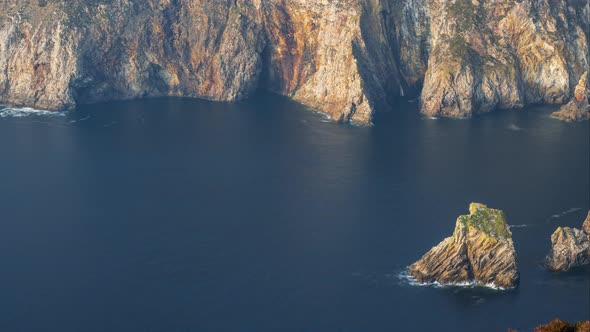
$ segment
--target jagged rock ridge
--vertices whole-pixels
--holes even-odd
[[[419,283],[436,283],[448,285],[474,284],[505,289],[514,288],[519,284],[519,276],[516,257],[511,231],[501,210],[492,209],[483,204],[477,203],[472,203],[469,208],[470,214],[461,216],[457,220],[453,235],[445,239],[408,268],[408,274]]]
[[[551,237],[552,248],[545,261],[545,265],[549,270],[558,271],[568,271],[572,269],[586,266],[590,266],[590,210],[581,230],[580,228],[558,227]]]
[[[586,120],[590,119],[590,90],[587,88],[588,84],[588,72],[585,72],[580,79],[580,80],[574,91],[574,97],[565,105],[561,107],[559,111],[553,113],[552,116],[558,119],[570,122]]]

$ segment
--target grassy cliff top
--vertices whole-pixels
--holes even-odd
[[[510,239],[512,234],[509,229],[504,212],[497,209],[492,209],[481,203],[471,203],[469,208],[470,214],[468,215],[463,215],[459,217],[459,221],[464,225],[468,227],[472,227],[483,232],[488,236],[495,238],[506,239]]]

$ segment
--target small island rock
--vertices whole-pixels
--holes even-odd
[[[571,228],[567,227],[560,227],[551,235],[552,248],[545,260],[545,265],[549,270],[556,271],[568,271],[572,269],[586,266],[590,266],[590,211],[583,225],[582,229]]]
[[[489,208],[484,204],[472,203],[469,208],[470,214],[461,216],[457,219],[455,229],[452,236],[443,240],[440,244],[434,247],[419,260],[410,266],[408,271],[410,276],[420,283],[437,283],[450,285],[473,284],[505,289],[514,288],[519,284],[516,255],[512,239],[512,234],[508,225],[503,211]]]

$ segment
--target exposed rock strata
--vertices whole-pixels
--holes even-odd
[[[264,13],[268,37],[265,85],[270,90],[290,96],[294,99],[331,115],[334,119],[344,121],[351,120],[361,123],[371,123],[375,106],[387,104],[388,94],[397,95],[400,90],[399,74],[393,54],[393,41],[389,36],[390,14],[392,10],[386,0],[323,0],[319,1],[297,0],[267,0],[265,4]]]
[[[519,282],[519,273],[517,269],[517,261],[511,233],[503,212],[478,203],[472,203],[469,208],[470,214],[461,216],[457,219],[454,233],[432,249],[408,269],[409,275],[421,283],[435,283],[457,285],[468,283],[501,288],[515,288]]]
[[[590,211],[583,225],[582,229],[571,228],[567,227],[560,227],[551,235],[552,248],[545,261],[545,264],[548,269],[555,271],[568,271],[572,269],[586,266],[590,266]]]
[[[590,332],[590,321],[581,321],[576,323],[572,323],[558,319],[555,319],[547,324],[536,327],[533,331],[536,332]],[[518,332],[517,330],[509,329],[508,332]]]
[[[227,101],[246,98],[260,88],[278,92],[327,113],[337,120],[371,123],[376,105],[387,105],[388,97],[398,95],[401,90],[392,41],[388,39],[390,19],[382,13],[392,12],[388,1],[334,0],[313,1],[297,0],[235,0],[215,1],[189,0],[148,0],[144,1],[108,0],[44,1],[42,6],[23,0],[19,0],[14,4],[0,3],[0,8],[5,9],[0,19],[0,102],[50,109],[70,108],[77,104],[116,99],[163,96],[188,96]]]
[[[71,108],[78,104],[107,100],[162,96],[186,96],[228,101],[247,98],[258,89],[270,90],[285,95],[328,114],[336,120],[370,124],[377,110],[391,109],[391,101],[401,95],[411,96],[423,91],[421,99],[422,111],[425,115],[462,117],[499,108],[512,108],[534,103],[563,103],[569,101],[583,72],[588,70],[588,29],[590,24],[588,0],[472,0],[227,0],[215,1],[193,0],[15,0],[0,2],[0,102],[49,109]]]
[[[553,113],[552,116],[558,119],[570,122],[577,121],[581,121],[590,119],[590,90],[587,88],[588,84],[588,77],[586,71],[582,76],[574,92],[574,98],[565,105],[561,107],[559,111]]]
[[[575,84],[588,66],[588,6],[587,1],[576,1],[528,0],[522,1],[504,0],[492,1],[480,0],[468,1],[460,0],[450,1],[430,0],[430,12],[440,13],[431,16],[432,50],[422,96],[422,112],[429,116],[469,117],[476,113],[486,112],[499,108],[516,108],[535,103],[560,104],[569,100]]]
[[[261,70],[261,55],[264,45],[259,1],[166,1],[162,0],[130,1],[125,0],[61,1],[48,1],[44,7],[32,5],[24,6],[24,1],[19,0],[16,7],[7,13],[0,35],[0,80],[0,100],[41,108],[58,109],[84,103],[114,99],[124,99],[154,96],[190,96],[218,100],[233,100],[246,97],[256,90]]]

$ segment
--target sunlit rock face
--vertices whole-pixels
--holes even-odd
[[[393,22],[392,9],[389,2],[380,0],[327,0],[319,1],[297,0],[269,0],[265,2],[264,11],[268,40],[266,56],[266,88],[276,92],[290,96],[296,100],[330,114],[334,119],[344,121],[351,120],[360,123],[371,123],[376,106],[387,106],[388,92],[398,96],[401,90],[399,73],[395,59],[395,41],[391,32]]]
[[[574,91],[574,97],[566,104],[561,107],[559,111],[552,113],[552,117],[562,120],[570,122],[587,120],[590,119],[590,89],[588,89],[588,72],[585,72],[580,79],[580,80]]]
[[[469,117],[476,113],[486,112],[499,108],[516,108],[535,103],[559,104],[569,101],[577,82],[588,67],[588,13],[588,1],[567,1],[531,0],[519,1],[505,0],[493,1],[487,0],[457,1],[429,0],[430,12],[439,14],[431,16],[431,36],[432,50],[422,96],[422,113],[432,116]]]
[[[568,271],[577,268],[590,266],[590,211],[581,229],[566,227],[558,227],[551,237],[552,248],[545,260],[545,265],[549,270],[558,271]]]
[[[49,1],[43,6],[27,5],[22,13],[17,5],[5,15],[0,33],[0,67],[3,74],[0,78],[4,83],[0,95],[4,101],[42,108],[57,109],[72,106],[77,103],[155,96],[190,96],[218,100],[233,100],[246,97],[256,90],[262,64],[261,54],[265,41],[262,22],[259,15],[260,3],[249,1],[172,1],[79,0],[75,1]]]
[[[396,97],[421,95],[421,110],[425,115],[462,117],[499,108],[512,108],[534,103],[566,103],[574,94],[575,87],[588,66],[587,52],[589,19],[588,0],[565,1],[465,0],[226,0],[214,1],[192,0],[34,0],[15,0],[0,4],[0,103],[20,105],[52,110],[70,108],[78,104],[109,100],[162,96],[185,96],[227,101],[247,98],[260,89],[274,91],[328,114],[335,120],[370,124],[378,111],[390,110]]]
[[[511,232],[503,212],[500,210],[488,208],[485,204],[472,203],[469,208],[470,214],[461,216],[457,219],[454,233],[429,251],[419,260],[410,266],[408,270],[409,275],[419,283],[436,283],[444,285],[478,285],[506,289],[515,288],[519,282],[519,273],[517,267],[517,261]]]

